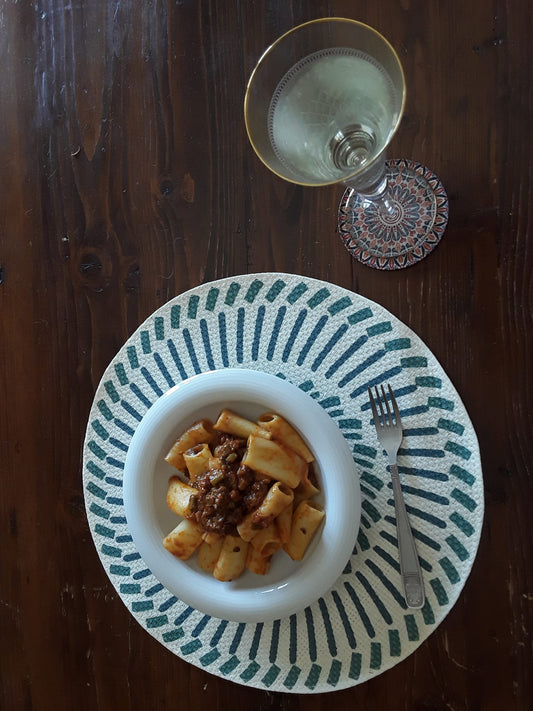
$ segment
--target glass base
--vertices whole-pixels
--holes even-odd
[[[387,161],[387,175],[394,214],[386,216],[377,204],[366,199],[351,188],[346,189],[340,204],[338,222],[340,236],[346,248],[355,259],[373,268],[385,270],[396,270],[415,264],[430,253],[440,241],[448,220],[448,199],[442,183],[429,169],[411,160],[397,159]]]

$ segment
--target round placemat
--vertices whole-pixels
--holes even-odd
[[[83,485],[88,519],[97,552],[112,583],[135,620],[171,652],[206,671],[229,680],[267,690],[303,693],[325,692],[357,685],[387,670],[411,654],[436,628],[457,600],[475,559],[484,511],[482,472],[476,435],[459,396],[433,354],[413,332],[380,305],[332,284],[291,274],[265,273],[232,277],[199,286],[171,300],[147,319],[123,346],[104,373],[90,413],[83,453]],[[133,433],[149,407],[169,388],[196,373],[228,366],[262,370],[290,380],[317,400],[335,421],[349,443],[358,468],[362,494],[362,518],[356,549],[333,589],[302,612],[270,623],[247,624],[212,618],[176,599],[155,579],[134,547],[124,512],[122,486],[124,462]],[[391,482],[385,455],[379,449],[368,403],[367,386],[390,382],[397,397],[405,432],[398,459],[401,481],[423,571],[427,602],[421,610],[408,610],[402,596]]]
[[[414,265],[435,249],[443,234],[448,221],[448,198],[443,185],[436,175],[426,167],[412,160],[394,159],[387,161],[387,177],[393,214],[384,216],[377,202],[370,201],[350,187],[345,190],[339,207],[338,226],[341,239],[346,248],[355,259],[373,268],[383,270],[395,270]]]

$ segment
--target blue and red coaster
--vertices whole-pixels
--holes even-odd
[[[379,208],[378,204],[369,200],[351,188],[347,188],[342,198],[339,210],[339,234],[346,248],[355,259],[373,268],[383,270],[395,270],[414,265],[433,251],[441,239],[448,221],[448,198],[442,183],[433,172],[415,161],[401,159],[387,160],[387,171],[393,214],[387,215]]]

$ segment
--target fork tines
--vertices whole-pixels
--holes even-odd
[[[390,384],[387,384],[388,392],[388,397],[382,384],[381,387],[381,396],[377,386],[374,386],[375,397],[370,386],[368,388],[369,399],[374,419],[375,425],[388,426],[400,423],[400,415],[398,406],[392,390]],[[394,414],[394,420],[389,403],[389,398]],[[379,416],[378,410],[379,407]]]

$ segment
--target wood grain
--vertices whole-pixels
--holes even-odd
[[[532,707],[533,497],[533,379],[532,118],[533,112],[532,56],[533,16],[526,0],[455,2],[335,0],[168,1],[101,0],[6,2],[0,7],[0,454],[0,518],[3,535],[0,574],[0,707],[7,709],[63,709],[230,708],[324,710],[334,703],[339,709],[493,710],[524,711]],[[235,274],[278,270],[326,279],[381,303],[418,333],[440,361],[463,399],[479,437],[485,476],[486,515],[479,553],[464,591],[444,622],[411,657],[368,683],[330,695],[286,695],[252,690],[213,676],[168,653],[132,619],[100,566],[85,517],[81,472],[81,449],[94,391],[107,364],[144,318],[173,296],[206,281]],[[296,23],[325,15],[353,17],[372,25],[388,37],[401,56],[407,78],[408,104],[390,154],[422,161],[438,174],[450,194],[450,221],[442,242],[431,256],[403,272],[379,273],[352,260],[335,233],[339,188],[306,189],[279,181],[258,161],[247,141],[241,109],[247,77],[266,46]]]

